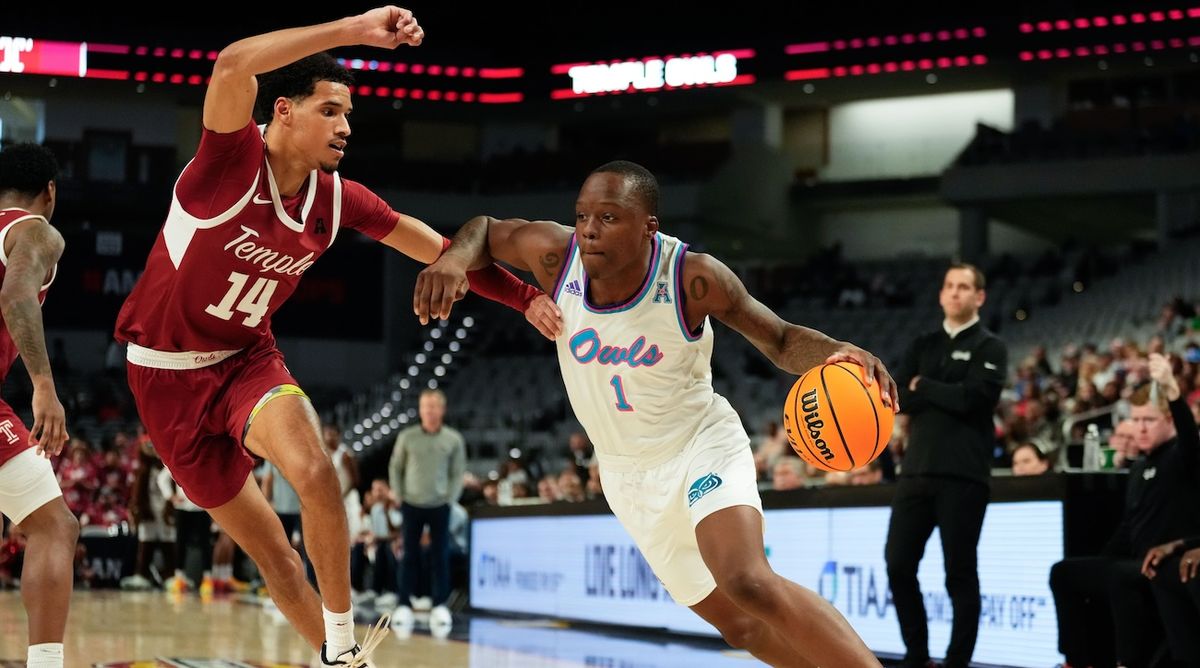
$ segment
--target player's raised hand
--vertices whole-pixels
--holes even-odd
[[[466,276],[466,266],[454,256],[445,255],[437,261],[427,267],[419,273],[414,291],[413,309],[422,325],[427,324],[431,320],[445,319],[449,317],[453,303],[464,298],[470,285]]]
[[[404,44],[415,46],[422,44],[424,32],[412,12],[407,9],[389,5],[371,10],[358,16],[358,43],[371,46],[392,49]]]

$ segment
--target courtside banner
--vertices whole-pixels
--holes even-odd
[[[472,521],[471,562],[471,603],[475,608],[712,635],[717,632],[684,607],[674,604],[617,520],[611,515],[483,517]],[[1054,603],[1048,584],[1050,567],[1063,556],[1062,504],[1055,500],[989,504],[978,551],[982,599],[979,637],[974,661],[988,664],[1025,667],[1052,665],[1059,661]],[[904,650],[888,585],[883,551],[891,509],[884,507],[768,509],[765,540],[768,559],[777,573],[815,591],[835,605],[875,652],[902,654]],[[918,571],[929,621],[931,653],[939,658],[948,641],[953,613],[945,587],[940,538],[935,530]]]

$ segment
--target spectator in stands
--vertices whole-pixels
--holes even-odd
[[[769,479],[778,460],[787,454],[789,447],[786,434],[775,421],[767,423],[765,431],[759,438],[758,444],[755,450],[755,462],[759,480]]]
[[[1095,372],[1091,375],[1090,380],[1096,390],[1102,390],[1111,382],[1117,379],[1118,368],[1114,363],[1114,356],[1111,351],[1107,351],[1100,354],[1097,358]]]
[[[1066,348],[1061,356],[1060,369],[1056,376],[1056,378],[1063,387],[1070,388],[1075,388],[1078,386],[1080,366],[1080,357],[1078,351],[1071,348]]]
[[[459,502],[463,506],[468,508],[484,501],[483,496],[483,484],[477,476],[470,471],[465,471],[463,475],[463,490]]]
[[[176,538],[171,507],[161,488],[157,483],[157,477],[164,467],[149,441],[143,441],[140,450],[140,461],[130,497],[130,515],[138,536],[138,548],[135,574],[121,581],[122,589],[147,589],[163,583],[163,577],[157,575],[152,565],[155,554],[161,555],[164,564],[162,572],[170,574],[174,571],[175,542]]]
[[[58,472],[58,480],[68,507],[76,517],[81,517],[92,502],[94,493],[98,486],[96,470],[91,461],[91,448],[85,440],[76,437],[71,439],[67,457],[60,465]]]
[[[1061,446],[1061,430],[1047,418],[1047,411],[1045,405],[1041,400],[1028,402],[1025,411],[1025,423],[1026,439],[1035,443],[1042,452],[1049,454],[1057,451]]]
[[[180,593],[196,587],[201,581],[202,573],[210,568],[212,555],[213,537],[211,529],[212,521],[209,515],[186,496],[181,487],[176,485],[168,469],[162,468],[157,481],[174,509],[174,523],[176,530],[175,576],[168,581],[166,588],[170,591]],[[199,568],[191,568],[190,575],[188,572],[191,561],[188,554],[198,554]]]
[[[1109,446],[1115,450],[1114,461],[1116,468],[1127,468],[1137,458],[1138,454],[1135,443],[1136,427],[1133,421],[1128,419],[1118,422],[1109,441]]]
[[[301,522],[301,505],[299,496],[295,489],[273,464],[264,460],[262,467],[262,473],[260,485],[263,496],[269,503],[282,524],[284,533],[292,547],[296,549],[307,572],[311,567],[304,547],[303,528]],[[316,578],[310,578],[311,583]]]
[[[14,588],[18,585],[22,572],[25,551],[27,544],[27,538],[18,525],[7,523],[8,534],[0,545],[0,589]]]
[[[1135,445],[1139,455],[1131,467],[1123,516],[1117,529],[1099,557],[1068,558],[1052,567],[1049,581],[1055,598],[1059,629],[1059,648],[1072,666],[1111,665],[1116,661],[1131,667],[1147,665],[1153,652],[1159,623],[1148,583],[1141,575],[1143,561],[1153,548],[1192,535],[1200,535],[1200,518],[1194,510],[1200,506],[1200,485],[1195,484],[1200,461],[1200,436],[1180,393],[1169,362],[1161,355],[1153,354],[1150,361],[1151,378],[1161,387],[1156,398],[1150,386],[1141,388],[1132,396],[1132,420],[1137,427]],[[1100,642],[1112,637],[1113,643]]]
[[[403,522],[399,502],[386,481],[379,479],[374,482],[361,503],[363,519],[355,523],[360,529],[355,537],[351,553],[351,577],[352,587],[359,592],[368,592],[374,595],[376,607],[382,609],[394,606],[399,601],[398,594],[397,561],[391,546]]]
[[[567,469],[560,474],[557,483],[560,494],[562,500],[569,502],[580,502],[585,500],[584,489],[579,477],[573,469]]]
[[[1033,361],[1034,367],[1037,373],[1043,376],[1049,376],[1053,374],[1047,355],[1047,348],[1043,345],[1039,345],[1035,347],[1031,356]]]
[[[350,448],[341,441],[341,430],[338,425],[331,423],[325,423],[322,427],[322,440],[326,453],[330,456],[338,479],[344,506],[347,514],[349,531],[353,537],[357,529],[353,520],[361,514],[361,503],[357,489],[359,484],[359,472],[357,463]]]
[[[980,324],[979,311],[985,301],[985,279],[980,269],[968,264],[955,264],[945,273],[938,298],[945,318],[937,330],[921,336],[911,344],[896,375],[902,412],[908,415],[909,434],[893,504],[885,552],[892,595],[906,650],[903,667],[924,668],[929,660],[927,616],[916,572],[934,527],[939,528],[945,556],[946,586],[953,608],[953,622],[944,667],[965,668],[970,662],[978,635],[981,600],[977,567],[977,546],[990,494],[990,470],[996,444],[993,416],[1007,376],[1008,356],[1006,344]]]
[[[449,596],[449,524],[450,504],[458,500],[466,467],[465,443],[460,433],[444,424],[446,397],[440,390],[426,390],[422,392],[419,399],[420,422],[400,432],[396,439],[389,466],[392,489],[401,500],[404,550],[403,574],[400,586],[399,606],[393,615],[393,622],[401,629],[411,631],[413,620],[410,598],[417,585],[420,564],[411,556],[419,554],[421,535],[427,525],[430,529],[433,584],[431,590],[434,606],[430,615],[430,626],[447,630],[453,621],[445,604]]]
[[[594,451],[592,446],[586,435],[580,431],[571,433],[568,444],[570,452],[570,456],[574,464],[577,474],[581,480],[586,481],[589,479],[589,475],[588,466],[593,457]]]
[[[560,500],[561,497],[556,480],[551,476],[545,476],[538,483],[538,498],[545,503],[552,503]]]
[[[128,513],[124,497],[120,497],[113,491],[105,489],[98,493],[93,503],[89,505],[84,514],[79,518],[82,526],[115,527],[128,521]]]
[[[860,486],[880,484],[884,482],[884,477],[883,464],[880,459],[876,459],[865,466],[852,470],[849,477],[849,484],[853,486]]]
[[[1012,454],[1012,475],[1017,476],[1033,476],[1047,473],[1050,469],[1050,459],[1034,442],[1026,442],[1016,447]]]
[[[600,499],[604,497],[603,489],[599,471],[599,462],[594,456],[588,463],[589,475],[586,485],[586,491],[588,499]]]
[[[498,479],[490,479],[482,484],[482,505],[495,506],[499,505],[498,498]]]
[[[803,488],[806,483],[803,461],[795,457],[785,457],[778,460],[772,471],[772,481],[773,489],[782,491]]]
[[[98,471],[98,475],[100,487],[98,492],[115,494],[118,498],[125,499],[129,497],[129,488],[132,482],[132,467],[122,461],[122,452],[115,449],[108,449],[103,454],[102,463]]]

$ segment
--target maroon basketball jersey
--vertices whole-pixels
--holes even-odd
[[[18,208],[0,209],[0,285],[5,276],[8,259],[3,247],[4,242],[10,230],[18,223],[32,219],[45,220],[44,217]],[[19,353],[10,333],[7,324],[0,313],[0,383],[2,383]],[[38,296],[39,303],[44,303],[49,286],[53,282],[57,267],[51,269],[50,276],[42,286]]]
[[[116,339],[154,350],[206,352],[243,349],[270,335],[270,318],[295,290],[302,276],[333,242],[341,228],[353,228],[377,240],[391,233],[398,217],[384,201],[359,184],[315,169],[295,197],[281,197],[268,162],[261,128],[249,123],[243,130],[225,135],[204,130],[199,150],[176,182],[168,217],[150,253],[144,272],[122,307],[116,325]]]

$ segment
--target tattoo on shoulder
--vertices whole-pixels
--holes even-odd
[[[695,276],[689,284],[689,294],[691,298],[698,301],[703,299],[709,294],[709,285],[707,279],[702,276]]]
[[[552,277],[556,277],[560,266],[560,258],[558,254],[552,252],[544,255],[540,258],[540,262],[545,273]]]

